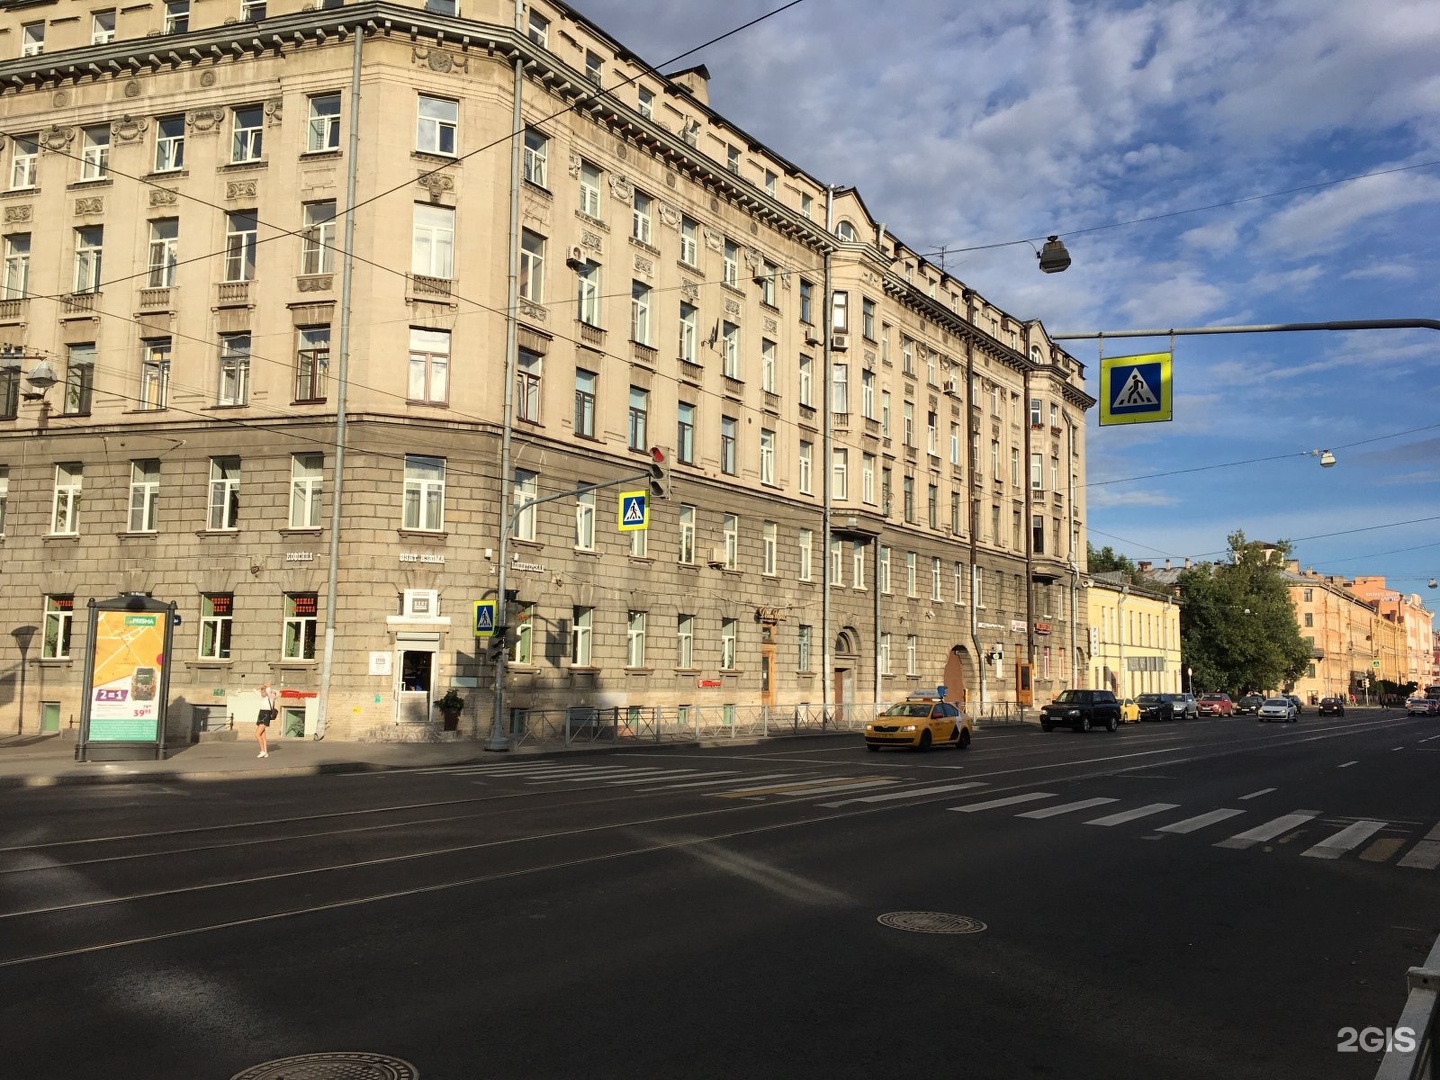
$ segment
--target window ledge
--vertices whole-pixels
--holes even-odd
[[[309,162],[331,160],[337,160],[343,158],[343,151],[337,148],[333,149],[328,149],[312,151],[306,151],[301,154],[301,162]]]
[[[277,534],[283,537],[316,536],[323,534],[323,526],[315,526],[313,527],[284,527],[277,529]]]
[[[43,535],[42,539],[46,544],[55,543],[71,543],[78,544],[80,538],[80,534],[76,533],[65,534],[53,533]]]
[[[589,665],[575,665],[571,664],[566,666],[565,670],[572,673],[581,674],[599,674],[603,669],[597,666]]]
[[[396,530],[397,538],[408,539],[430,539],[442,541],[448,539],[448,532],[405,528],[401,527]]]
[[[224,173],[231,172],[254,171],[267,169],[269,164],[268,159],[258,159],[254,160],[235,161],[219,166],[217,171]]]
[[[450,155],[416,149],[412,151],[412,158],[424,161],[433,162],[447,166],[460,165],[464,159],[456,155]]]
[[[223,538],[236,539],[240,534],[240,530],[236,528],[234,529],[201,529],[195,531],[195,535],[200,538]]]
[[[132,530],[117,532],[115,535],[117,539],[123,542],[129,540],[154,540],[158,538],[158,530]]]

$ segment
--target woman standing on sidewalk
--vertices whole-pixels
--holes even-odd
[[[261,706],[257,716],[256,736],[259,749],[258,758],[268,757],[267,737],[269,724],[274,720],[277,714],[276,705],[277,693],[272,684],[267,680],[256,689],[261,697]]]

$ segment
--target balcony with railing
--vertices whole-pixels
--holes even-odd
[[[217,301],[220,306],[244,306],[250,304],[250,291],[251,281],[238,281],[222,282],[218,284]]]
[[[150,288],[142,288],[139,292],[138,302],[140,310],[171,310],[173,288],[167,287],[152,287]]]

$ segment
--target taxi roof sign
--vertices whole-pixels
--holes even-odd
[[[1102,358],[1099,389],[1100,425],[1105,426],[1168,421],[1173,420],[1172,352]]]

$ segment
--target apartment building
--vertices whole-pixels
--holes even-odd
[[[68,728],[81,711],[86,601],[136,592],[177,604],[168,682],[172,732],[241,717],[261,680],[281,687],[281,736],[378,737],[429,716],[447,686],[466,688],[483,716],[497,669],[473,629],[475,601],[494,600],[509,631],[503,691],[512,724],[541,709],[871,703],[944,682],[955,696],[1015,698],[1016,668],[982,662],[994,652],[1028,661],[1041,697],[1088,670],[1086,614],[1077,592],[1085,554],[1083,368],[1032,319],[1010,315],[880,227],[855,189],[832,189],[709,108],[705,67],[663,77],[571,7],[487,2],[311,4],[214,0],[114,8],[29,0],[0,6],[0,246],[5,257],[0,331],[0,731]],[[618,529],[617,495],[644,487],[655,447],[670,463],[667,497],[650,499],[648,529]]]
[[[1173,593],[1158,585],[1153,588],[1134,586],[1124,573],[1099,573],[1087,578],[1085,596],[1088,612],[1090,666],[1088,686],[1109,689],[1122,699],[1146,693],[1175,693],[1189,690],[1182,657],[1180,627],[1180,605]]]

